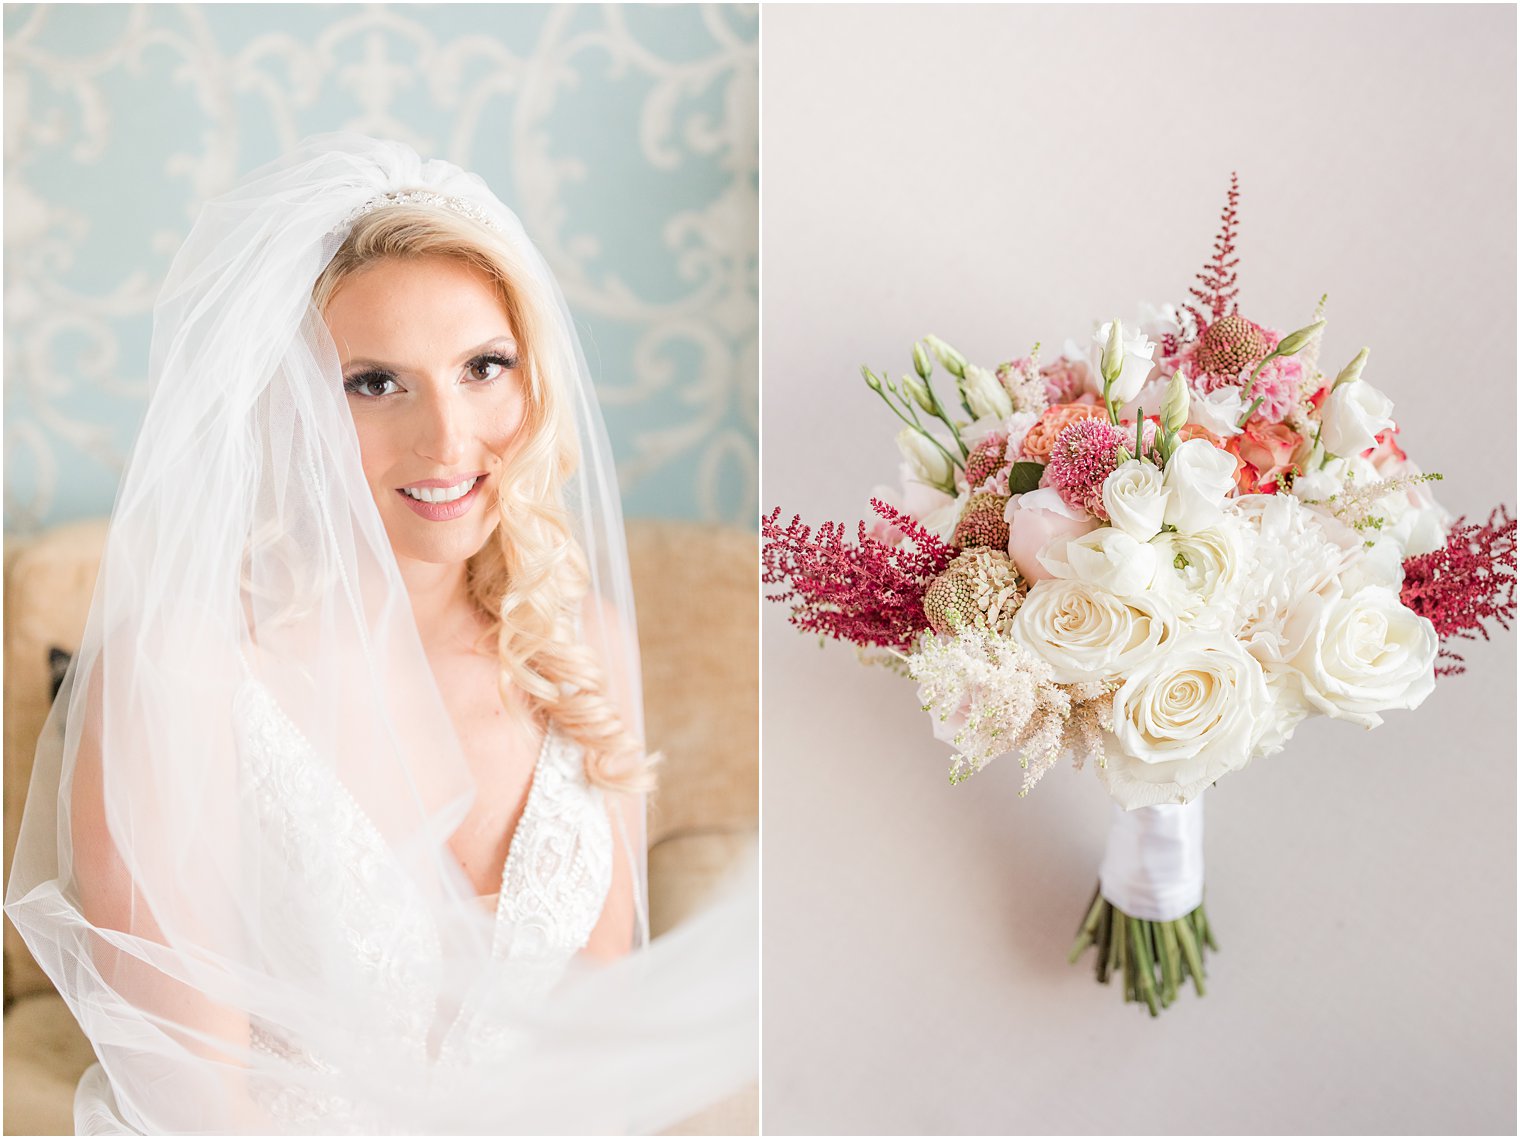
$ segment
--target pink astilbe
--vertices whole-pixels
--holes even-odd
[[[859,524],[856,543],[846,542],[846,525],[826,521],[815,532],[796,515],[785,528],[779,524],[779,507],[762,520],[762,584],[785,587],[766,598],[792,604],[791,623],[804,631],[815,632],[864,647],[877,645],[905,651],[928,626],[923,606],[924,591],[954,557],[956,552],[904,513],[874,498],[871,505],[878,515],[906,535],[905,545],[890,546],[869,535],[864,521]]]
[[[1190,304],[1180,306],[1193,315],[1201,332],[1209,323],[1238,310],[1238,305],[1234,303],[1238,292],[1236,267],[1240,260],[1235,254],[1238,193],[1238,175],[1232,171],[1226,205],[1221,216],[1221,229],[1215,239],[1213,256],[1197,275],[1199,285],[1190,286],[1189,293],[1207,310],[1207,314]]]
[[[1108,515],[1103,503],[1103,483],[1117,466],[1117,450],[1123,441],[1118,431],[1101,418],[1087,418],[1072,423],[1063,429],[1052,445],[1040,486],[1055,488],[1068,505],[1107,520]]]
[[[1446,643],[1455,639],[1490,638],[1483,622],[1491,620],[1507,630],[1515,615],[1516,553],[1516,522],[1502,505],[1494,510],[1486,524],[1467,524],[1459,517],[1442,549],[1404,560],[1405,578],[1401,593],[1403,604],[1431,621],[1442,642],[1437,675],[1456,675],[1466,670],[1461,658]]]

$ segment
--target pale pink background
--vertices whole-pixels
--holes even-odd
[[[776,7],[763,12],[763,503],[816,520],[861,518],[873,485],[895,477],[894,420],[857,378],[860,363],[906,371],[912,338],[933,330],[985,364],[1086,332],[1090,318],[1135,314],[1135,301],[1179,299],[1208,251],[1231,168],[1242,175],[1242,301],[1249,316],[1285,329],[1306,323],[1318,294],[1329,292],[1328,366],[1372,346],[1367,378],[1394,397],[1409,452],[1448,477],[1438,493],[1458,513],[1515,503],[1515,11],[1509,7]],[[1023,802],[1011,761],[955,789],[909,684],[791,630],[780,606],[764,606],[764,1124],[767,1132],[1510,1132],[1515,1118],[1515,636],[1465,648],[1471,671],[1373,733],[1325,720],[1305,725],[1287,753],[1228,778],[1208,798],[1209,911],[1222,941],[1204,1001],[1187,994],[1155,1023],[1064,958],[1099,861],[1109,808],[1092,774],[1057,769]]]

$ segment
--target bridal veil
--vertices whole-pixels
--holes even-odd
[[[155,312],[147,415],[121,485],[82,645],[43,732],[5,908],[97,1050],[102,1114],[139,1133],[277,1131],[282,1097],[308,1105],[308,1129],[411,1133],[648,1131],[669,1125],[754,1074],[757,1022],[756,894],[735,885],[707,912],[609,967],[575,966],[547,996],[490,955],[491,934],[447,844],[471,802],[473,782],[429,668],[390,546],[364,478],[332,341],[311,302],[312,287],[357,216],[400,195],[474,218],[506,241],[551,318],[533,363],[572,405],[582,460],[564,492],[596,598],[582,634],[605,662],[621,705],[639,708],[637,642],[615,475],[588,371],[557,284],[516,220],[478,178],[394,144],[348,135],[317,136],[206,206],[171,268]],[[279,793],[320,820],[351,816],[325,849],[274,835],[245,773],[249,755],[299,752],[303,763],[278,767]],[[641,871],[643,833],[619,835]],[[369,848],[339,848],[359,827]]]

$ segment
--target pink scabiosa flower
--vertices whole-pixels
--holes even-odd
[[[1072,423],[1063,429],[1053,444],[1040,486],[1054,488],[1068,505],[1105,520],[1109,517],[1103,503],[1102,490],[1104,482],[1117,466],[1117,451],[1123,441],[1118,431],[1103,419],[1087,418]]]

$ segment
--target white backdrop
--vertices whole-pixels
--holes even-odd
[[[1511,7],[767,7],[762,30],[763,507],[853,523],[896,469],[895,421],[857,377],[860,363],[906,371],[911,340],[933,330],[985,365],[1087,332],[1091,318],[1133,317],[1137,300],[1180,300],[1210,248],[1231,169],[1241,173],[1241,311],[1284,330],[1306,323],[1320,292],[1330,293],[1327,368],[1371,345],[1367,378],[1394,397],[1406,450],[1448,479],[1437,492],[1458,513],[1515,503],[1515,13]],[[1222,944],[1203,1001],[1187,993],[1155,1023],[1064,957],[1092,890],[1109,810],[1093,774],[1054,769],[1025,801],[1011,760],[954,789],[909,684],[791,630],[779,605],[764,612],[765,1118],[767,1132],[1341,1133],[1515,1132],[1515,636],[1464,649],[1471,670],[1373,734],[1327,720],[1306,724],[1286,753],[1227,779],[1208,800],[1209,912]]]

